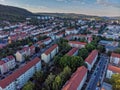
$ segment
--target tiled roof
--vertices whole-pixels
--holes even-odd
[[[120,68],[115,66],[113,66],[109,64],[108,66],[108,70],[109,70],[115,73],[120,73]]]
[[[120,58],[120,54],[114,53],[111,54],[112,57],[116,57]]]
[[[78,86],[80,85],[82,80],[83,80],[84,77],[87,72],[87,68],[86,68],[83,66],[82,66],[77,69],[77,70],[72,76],[68,82],[67,80],[67,83],[63,86],[62,90],[77,90]]]
[[[97,50],[93,50],[85,60],[85,62],[88,62],[89,64],[93,64],[92,63],[94,59],[98,53],[98,51]]]
[[[35,59],[29,62],[24,66],[20,68],[7,77],[1,80],[0,83],[0,87],[4,88],[14,81],[28,70],[33,66],[39,62],[40,60],[40,58],[35,58]]]
[[[77,51],[79,50],[77,48],[73,48],[65,55],[71,56]]]
[[[0,60],[0,65],[3,65],[5,62],[2,60]]]
[[[75,44],[86,45],[88,43],[76,41],[69,41],[69,43]]]
[[[9,59],[10,60],[16,59],[11,55],[6,57]]]
[[[49,54],[57,47],[59,46],[56,44],[55,44],[53,46],[48,49],[44,52],[47,56]]]
[[[51,40],[51,38],[48,38],[43,41],[45,42]]]
[[[33,44],[31,47],[30,45],[30,49],[34,49],[35,48]]]

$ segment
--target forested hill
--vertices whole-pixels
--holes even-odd
[[[0,20],[13,20],[17,19],[15,20],[19,19],[19,21],[21,17],[21,19],[26,17],[31,16],[34,14],[30,12],[25,9],[20,8],[11,6],[1,5],[0,3]]]

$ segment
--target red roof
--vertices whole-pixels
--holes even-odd
[[[34,49],[35,48],[33,44],[31,47],[30,45],[30,49]]]
[[[44,52],[47,56],[49,54],[57,47],[59,46],[56,44],[55,44],[53,46],[48,49]]]
[[[51,38],[48,38],[43,41],[45,42],[51,40]]]
[[[89,64],[93,64],[92,63],[94,59],[98,53],[98,51],[97,50],[93,50],[85,60],[85,62],[88,62]]]
[[[7,77],[1,80],[0,81],[0,87],[5,88],[7,86],[19,77],[23,74],[29,69],[40,61],[40,58],[35,58],[35,59],[29,62],[24,66],[20,68]]]
[[[37,44],[42,45],[40,44],[44,44],[40,41],[38,41]]]
[[[76,41],[69,41],[69,43],[75,44],[86,45],[88,43]]]
[[[67,83],[63,86],[62,90],[77,90],[78,86],[80,85],[82,80],[83,80],[84,77],[87,72],[87,68],[86,68],[83,66],[82,66],[78,68],[76,72],[75,72]]]
[[[5,62],[2,60],[0,60],[0,65],[3,65]]]
[[[68,56],[72,56],[77,50],[78,52],[78,48],[72,48],[67,54]]]
[[[120,73],[120,68],[115,66],[113,66],[109,64],[108,66],[108,70],[109,70],[115,73]]]
[[[116,57],[120,58],[120,54],[114,53],[111,54],[112,57]]]
[[[6,57],[9,59],[10,60],[16,59],[11,55]]]

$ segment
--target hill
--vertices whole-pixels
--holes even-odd
[[[80,18],[101,18],[101,17],[89,15],[82,14],[68,13],[36,13],[36,15],[40,15],[53,16],[63,18],[73,18],[71,19]]]
[[[32,16],[34,14],[30,12],[25,9],[20,8],[11,6],[1,5],[0,6],[0,20],[19,20],[29,16]]]

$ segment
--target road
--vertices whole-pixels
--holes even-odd
[[[86,88],[86,90],[99,90],[99,87],[97,87],[101,84],[102,84],[104,76],[105,76],[106,69],[108,64],[108,57],[106,55],[102,55],[101,54],[100,59],[95,70],[92,75],[90,80]],[[98,84],[99,84],[99,85],[98,86]]]

